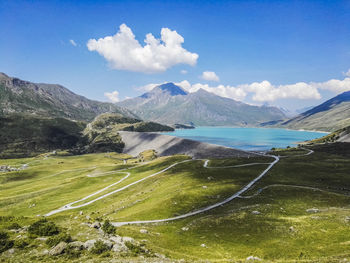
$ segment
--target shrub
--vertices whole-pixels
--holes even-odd
[[[13,243],[15,243],[11,240],[9,240],[9,236],[6,232],[2,231],[0,231],[0,253],[1,253],[13,247]]]
[[[138,256],[136,255],[144,254],[146,251],[140,246],[136,245],[131,242],[127,241],[128,242],[125,242],[126,247],[127,247],[133,256]]]
[[[8,229],[20,229],[21,227],[18,223],[14,222],[8,226]]]
[[[103,241],[99,240],[97,241],[96,241],[93,248],[91,249],[91,253],[96,254],[101,254],[107,251],[109,251],[109,247],[106,244],[105,245]]]
[[[61,242],[63,241],[64,242],[68,243],[72,241],[72,239],[70,235],[66,233],[61,233],[57,235],[51,237],[46,240],[46,244],[51,247],[55,246]]]
[[[71,259],[73,258],[77,258],[80,257],[81,253],[81,251],[75,249],[74,247],[68,246],[65,250],[65,252],[64,252],[67,257]]]
[[[14,241],[14,247],[19,248],[24,248],[30,244],[25,240],[23,239],[18,239]]]
[[[37,221],[31,225],[29,226],[28,231],[31,234],[42,236],[51,236],[56,235],[59,233],[59,229],[55,224],[55,223],[48,221],[44,218]]]
[[[106,220],[102,226],[102,229],[105,233],[110,234],[115,234],[116,230],[116,227],[111,224],[109,220]]]
[[[0,240],[6,239],[10,238],[9,237],[8,233],[4,232],[5,231],[0,231]]]

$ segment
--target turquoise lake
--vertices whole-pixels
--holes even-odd
[[[302,131],[283,129],[259,128],[245,128],[223,127],[198,127],[194,129],[179,129],[172,132],[167,132],[166,134],[183,138],[195,140],[230,147],[252,151],[261,151],[268,150],[274,147],[283,148],[290,146],[294,146],[298,144],[298,142],[315,139],[323,136],[327,133],[319,132]]]

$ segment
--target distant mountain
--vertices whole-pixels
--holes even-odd
[[[307,106],[309,107],[305,107],[295,110],[296,113],[299,114],[303,113],[309,110],[310,110],[316,106]]]
[[[285,119],[285,116],[282,111],[275,107],[265,106],[253,106],[227,98],[221,97],[201,89],[193,93],[188,93],[180,87],[172,83],[168,83],[157,86],[152,90],[136,98],[128,99],[117,104],[130,110],[135,114],[145,120],[149,120],[172,125],[175,124],[193,124],[197,126],[209,125],[212,126],[217,126],[221,125],[226,126],[256,126],[263,122]]]
[[[119,113],[128,117],[137,117],[129,111],[111,103],[107,103],[90,100],[82,96],[77,95],[64,87],[60,85],[52,84],[33,83],[10,77],[3,73],[0,73],[0,115],[4,116],[15,113],[23,113],[47,117],[61,117],[75,120],[90,121],[99,114],[107,112],[112,112]]]
[[[350,125],[350,91],[347,91],[299,115],[285,122],[281,122],[279,126],[284,127],[296,129],[321,130],[324,131],[335,131]]]

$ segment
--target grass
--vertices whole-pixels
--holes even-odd
[[[127,225],[116,229],[117,235],[130,236],[138,240],[146,240],[147,248],[154,252],[163,254],[173,259],[184,259],[188,262],[207,260],[214,262],[244,262],[248,256],[256,256],[267,262],[338,262],[350,256],[350,224],[348,218],[350,214],[350,176],[349,147],[341,147],[334,145],[313,146],[315,153],[307,156],[295,156],[308,152],[301,149],[276,150],[276,154],[285,156],[254,187],[244,194],[245,198],[239,198],[225,205],[199,215],[172,222],[142,225]],[[267,164],[253,166],[219,169],[203,169],[203,161],[197,160],[180,164],[167,171],[85,207],[56,214],[48,218],[75,240],[83,241],[98,237],[98,231],[81,223],[97,220],[124,221],[168,218],[195,210],[217,202],[231,195],[240,189],[266,168]],[[138,160],[130,160],[124,165],[119,154],[91,154],[79,156],[54,156],[43,158],[0,160],[0,164],[21,165],[32,161],[28,168],[19,172],[0,173],[0,228],[9,235],[9,240],[14,240],[17,234],[7,229],[16,223],[22,226],[29,225],[38,220],[37,215],[46,213],[67,203],[81,198],[117,181],[125,175],[115,173],[96,177],[87,177],[86,174],[96,174],[139,165]],[[144,165],[130,169],[131,176],[120,184],[107,190],[109,192],[159,171],[176,162],[189,159],[185,156],[159,157]],[[62,256],[54,258],[40,254],[41,249],[39,240],[26,240],[28,244],[17,250],[13,255],[0,258],[4,262],[29,262],[63,262],[67,259]],[[134,255],[130,254],[126,259],[113,252],[94,254],[84,251],[76,258],[71,258],[71,262],[98,262],[103,255],[127,262],[133,260],[137,250],[133,248]],[[252,162],[271,162],[273,158],[260,157],[247,159],[241,158],[209,161],[209,167],[234,165]],[[317,208],[316,213],[307,212],[311,208]],[[147,229],[148,233],[141,233],[139,229]]]

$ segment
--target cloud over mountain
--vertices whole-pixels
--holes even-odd
[[[106,97],[112,102],[114,102],[112,103],[118,102],[120,101],[119,97],[119,93],[118,91],[115,91],[111,92],[105,92],[104,95]]]
[[[216,74],[215,72],[209,71],[204,71],[201,76],[201,77],[203,80],[212,81],[219,82],[219,78]]]
[[[350,78],[346,78],[343,80],[332,79],[325,82],[312,82],[308,83],[304,82],[298,82],[293,84],[279,85],[272,85],[269,81],[265,80],[261,82],[256,82],[234,86],[228,85],[219,85],[213,86],[206,84],[198,83],[192,84],[186,80],[176,83],[188,92],[192,93],[202,89],[220,96],[240,101],[244,101],[247,96],[251,95],[252,100],[258,102],[272,102],[281,99],[299,99],[303,100],[310,99],[321,99],[321,95],[318,90],[328,90],[338,94],[350,90]],[[161,84],[149,84],[139,88],[138,90],[145,91],[150,91],[156,86]]]
[[[113,69],[124,70],[147,73],[157,73],[166,71],[169,68],[177,64],[188,64],[192,66],[196,64],[198,58],[198,54],[190,52],[183,48],[184,38],[175,31],[173,31],[168,28],[161,28],[161,38],[157,39],[150,33],[146,35],[144,47],[139,43],[132,31],[127,25],[123,24],[119,27],[119,32],[112,36],[108,36],[98,39],[90,39],[87,44],[88,49],[91,51],[96,51],[108,61]]]

